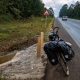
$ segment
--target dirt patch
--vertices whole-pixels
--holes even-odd
[[[12,43],[11,42],[0,47],[0,53],[1,57],[3,55],[9,54],[8,53],[13,51],[16,50],[20,50],[25,49],[25,48],[30,46],[36,43],[37,43],[37,37],[33,37],[33,38],[26,40],[22,40],[15,43],[10,44]]]

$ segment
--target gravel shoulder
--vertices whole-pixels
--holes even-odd
[[[30,47],[25,49],[25,50],[18,51],[12,60],[7,62],[0,65],[0,74],[2,74],[2,77],[6,78],[6,80],[43,80],[45,68],[45,65],[43,63],[43,59],[41,58],[37,58],[36,44],[31,46]]]

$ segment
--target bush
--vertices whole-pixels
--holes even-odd
[[[5,15],[0,15],[0,23],[5,22],[11,22],[9,21],[13,20],[13,16],[9,14]]]

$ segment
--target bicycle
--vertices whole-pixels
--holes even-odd
[[[69,75],[69,68],[67,62],[67,60],[66,60],[64,55],[63,55],[61,51],[59,52],[57,52],[57,56],[59,63],[62,67],[63,70],[68,77]],[[59,42],[57,41],[61,41],[60,40],[58,33],[59,27],[55,27],[49,36],[49,40],[52,41],[53,40]],[[68,47],[70,52],[69,53],[74,55],[74,51],[72,50],[71,45],[69,42],[64,42],[66,43]],[[60,47],[59,46],[59,48],[60,48]],[[59,49],[58,48],[58,50],[59,50]],[[67,57],[67,56],[66,55],[66,57]]]

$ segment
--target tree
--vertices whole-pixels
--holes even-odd
[[[35,4],[32,4],[32,9],[31,7],[33,15],[38,16],[42,15],[42,14],[44,10],[44,5],[41,0],[33,0],[31,1]]]
[[[37,16],[41,16],[42,12],[43,14],[44,9],[44,5],[41,0],[0,0],[0,16],[3,15],[7,15],[11,14],[13,17],[13,18],[17,19],[20,18],[18,19],[30,17],[32,15]]]
[[[74,17],[74,13],[73,15],[74,11],[74,6],[75,5],[71,4],[67,11],[67,16],[71,18]]]
[[[50,15],[53,16],[54,16],[54,12],[52,7],[51,6],[48,10]]]
[[[66,16],[67,16],[68,5],[66,4],[65,5],[64,4],[60,10],[59,15],[59,17]]]
[[[77,1],[74,8],[74,18],[80,19],[80,2],[78,1]]]
[[[61,11],[60,9],[59,16],[61,17],[67,15],[69,18],[80,19],[80,2],[78,0],[75,4],[71,4],[69,8],[68,7],[66,4],[62,6]]]

